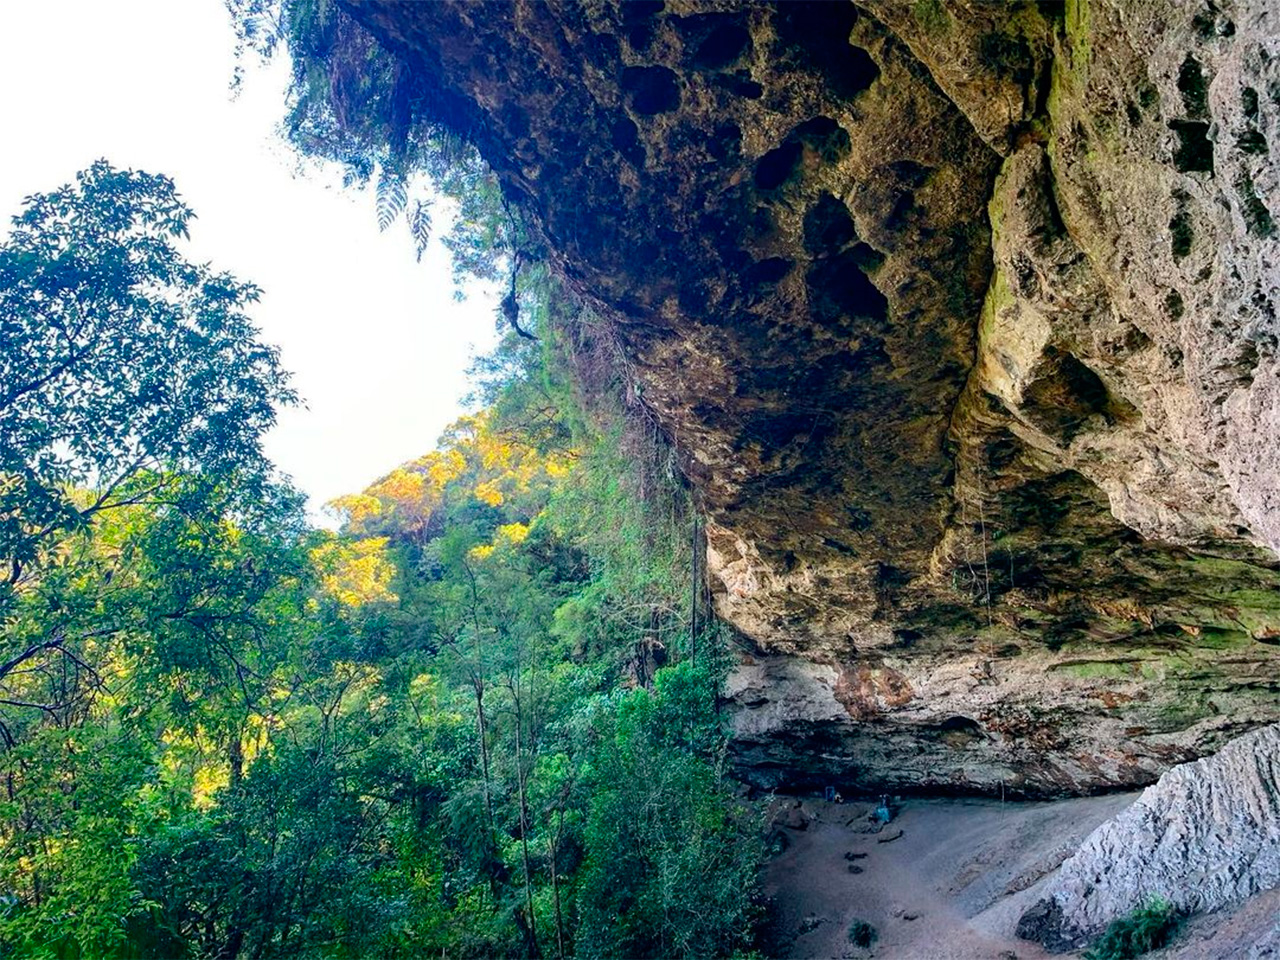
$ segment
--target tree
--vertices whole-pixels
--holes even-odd
[[[9,908],[0,916],[0,946],[32,955],[133,955],[124,931],[149,910],[132,877],[141,831],[151,819],[157,767],[144,713],[162,710],[173,733],[184,725],[209,731],[234,769],[243,719],[269,689],[274,643],[299,610],[278,586],[300,574],[301,501],[273,480],[259,443],[279,404],[293,400],[275,350],[260,343],[245,310],[258,296],[256,288],[186,260],[176,247],[194,216],[167,178],[113,168],[103,160],[55,192],[29,197],[0,248],[0,758],[6,807],[0,819],[0,882]]]
[[[277,405],[295,400],[274,348],[262,344],[244,309],[258,299],[258,288],[184,259],[173,241],[187,237],[192,214],[167,177],[117,169],[101,160],[78,175],[76,184],[27,199],[0,251],[0,545],[9,585],[14,586],[51,540],[102,510],[155,493],[168,472],[264,472],[260,437],[274,422]],[[75,503],[69,492],[78,486],[94,493],[85,503]]]
[[[442,196],[455,206],[441,240],[452,255],[456,281],[468,278],[504,285],[497,321],[525,340],[536,341],[536,314],[545,303],[545,290],[541,290],[543,248],[517,208],[507,203],[494,173],[465,135],[466,122],[450,112],[405,57],[384,47],[352,14],[352,4],[325,0],[225,0],[236,33],[238,58],[252,51],[267,59],[286,49],[292,74],[282,131],[301,157],[340,164],[346,185],[375,185],[377,223],[383,231],[402,218],[422,259],[432,232],[434,200]],[[243,70],[237,69],[236,86],[243,80]]]
[[[168,178],[115,168],[101,160],[77,176],[76,184],[27,198],[0,253],[0,625],[7,623],[19,593],[31,591],[58,546],[104,511],[165,498],[178,476],[236,477],[240,491],[263,494],[269,469],[261,450],[261,436],[274,423],[277,405],[295,401],[275,349],[261,343],[245,309],[258,298],[258,288],[184,259],[176,245],[194,217]],[[0,678],[51,651],[69,655],[64,635],[38,635],[19,650],[7,629],[0,643]]]
[[[749,946],[756,871],[762,856],[759,823],[733,800],[723,769],[724,736],[714,712],[715,677],[704,667],[688,661],[658,672],[652,690],[637,689],[616,697],[597,717],[592,729],[598,738],[592,766],[577,954],[582,957],[692,957],[731,956]]]

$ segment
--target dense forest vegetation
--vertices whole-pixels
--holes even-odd
[[[415,122],[399,78],[351,22],[322,3],[271,6],[276,32],[264,37],[259,4],[235,12],[247,41],[268,52],[283,39],[293,53],[296,79],[286,130],[304,153],[345,163],[355,181],[376,178],[383,225],[402,217],[425,244],[430,212],[409,189],[426,173],[460,211],[447,238],[460,274],[503,281],[502,345],[475,369],[476,402],[429,453],[331,506],[343,523],[338,534],[308,527],[301,499],[263,457],[260,438],[294,396],[274,350],[262,344],[250,316],[257,289],[182,256],[192,214],[167,178],[95,164],[72,185],[27,199],[0,251],[0,954],[40,957],[529,956],[711,956],[749,949],[761,832],[727,780],[717,694],[727,655],[698,575],[696,513],[661,437],[627,395],[611,333],[539,266],[539,251],[475,154],[446,131]]]

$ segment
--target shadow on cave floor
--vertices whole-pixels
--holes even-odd
[[[1047,958],[1040,946],[1014,938],[1013,930],[1023,910],[1034,903],[1043,880],[1074,850],[1088,833],[1134,801],[1136,792],[1048,802],[1009,802],[969,799],[909,799],[894,807],[893,820],[882,827],[872,817],[875,804],[866,802],[836,803],[812,799],[778,798],[769,807],[774,855],[764,870],[763,887],[767,912],[761,947],[766,956],[796,958],[876,958],[880,960],[981,960]],[[862,919],[877,931],[869,950],[850,941],[850,925]]]

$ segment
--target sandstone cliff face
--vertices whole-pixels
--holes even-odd
[[[716,2],[388,3],[348,2],[349,10],[425,79],[436,114],[474,138],[516,202],[539,224],[563,274],[618,327],[641,400],[667,431],[708,514],[707,556],[719,611],[748,645],[729,689],[743,774],[763,787],[827,783],[1049,794],[1139,785],[1247,728],[1279,718],[1280,567],[1278,318],[1280,274],[1280,12],[1270,0],[1071,0],[1055,3],[912,0],[756,5]]]

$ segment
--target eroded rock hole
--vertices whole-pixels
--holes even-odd
[[[1020,454],[1022,449],[1020,442],[1008,431],[1003,431],[997,438],[986,444],[984,451],[986,461],[990,469],[998,472],[1009,466],[1016,461]]]
[[[1268,144],[1265,136],[1259,130],[1251,129],[1240,135],[1236,141],[1237,148],[1249,155],[1265,155],[1268,151]]]
[[[1084,429],[1091,418],[1100,417],[1110,424],[1124,418],[1132,408],[1126,402],[1112,398],[1099,376],[1072,354],[1055,352],[1050,354],[1040,377],[1024,393],[1022,412],[1038,428],[1063,443],[1068,443]]]
[[[1225,38],[1235,35],[1235,25],[1228,17],[1220,16],[1217,6],[1212,2],[1208,2],[1193,18],[1192,27],[1197,36],[1202,40],[1209,40],[1219,36]]]
[[[1174,120],[1168,124],[1179,140],[1173,155],[1173,163],[1178,172],[1213,172],[1213,145],[1208,136],[1209,123],[1198,121]]]
[[[789,182],[799,169],[806,149],[813,151],[821,161],[828,164],[837,162],[850,152],[851,144],[849,134],[832,118],[819,116],[797,125],[780,146],[764,154],[757,162],[754,175],[755,185],[762,190],[774,190]]]
[[[797,125],[790,136],[811,148],[827,163],[835,163],[848,154],[851,148],[851,139],[847,131],[834,119],[824,116],[818,116]]]
[[[833,94],[839,99],[850,100],[870,87],[880,75],[880,69],[867,51],[850,44],[849,37],[859,15],[853,4],[803,1],[782,3],[776,15],[775,26],[779,41],[801,65],[812,69],[821,76]]]
[[[1189,195],[1182,191],[1175,191],[1173,198],[1176,204],[1175,213],[1170,223],[1172,253],[1176,261],[1188,256],[1193,248],[1194,234],[1190,213],[1188,207]]]
[[[1119,340],[1114,354],[1121,357],[1129,356],[1147,349],[1152,346],[1154,342],[1151,337],[1135,326],[1130,326]]]
[[[765,284],[775,284],[785,277],[794,268],[794,261],[780,257],[772,257],[760,261],[754,264],[749,268],[747,276],[748,283],[753,286]]]
[[[622,156],[635,166],[642,167],[645,160],[645,151],[639,141],[638,129],[635,123],[628,116],[622,116],[615,120],[611,127],[610,134],[612,145]]]
[[[1034,285],[1037,279],[1034,264],[1025,253],[1019,252],[1012,256],[1010,263],[1014,292],[1020,296],[1027,296],[1035,289]]]
[[[1233,374],[1237,383],[1246,387],[1251,385],[1255,378],[1255,372],[1260,360],[1260,356],[1256,343],[1246,340],[1236,346],[1234,358],[1226,369]]]
[[[1258,195],[1251,177],[1246,173],[1242,173],[1237,179],[1234,184],[1240,200],[1242,216],[1245,222],[1246,228],[1251,235],[1263,238],[1275,237],[1276,231],[1275,222],[1269,209]]]
[[[937,725],[937,729],[942,732],[963,732],[971,734],[981,734],[982,728],[978,722],[968,717],[958,715],[945,718]]]
[[[896,180],[906,188],[914,190],[923,186],[927,183],[934,172],[934,168],[909,160],[900,160],[887,165],[887,169],[891,172]]]
[[[797,169],[803,154],[803,147],[799,142],[790,141],[764,154],[756,164],[754,179],[756,186],[763,190],[773,190],[786,183]]]
[[[857,240],[856,228],[846,205],[833,194],[823,194],[805,216],[803,229],[805,249],[814,256],[827,255],[837,252]]]
[[[632,108],[637,113],[647,117],[675,111],[680,106],[680,90],[676,74],[668,68],[660,66],[625,67],[621,79],[621,86]]]
[[[908,585],[913,578],[909,570],[886,563],[880,562],[876,564],[875,577],[875,585],[877,590],[889,590],[896,591]]]
[[[824,325],[833,325],[853,319],[871,320],[875,326],[888,320],[888,301],[867,275],[859,263],[860,257],[855,249],[817,262],[810,267],[806,276],[810,315],[815,322]]]
[[[717,70],[731,66],[747,52],[751,44],[751,36],[747,29],[739,24],[729,23],[714,28],[698,45],[691,59],[694,66],[704,69]]]
[[[583,41],[584,56],[587,61],[602,69],[610,69],[612,65],[616,64],[621,54],[621,43],[614,33],[591,33],[584,36]]]
[[[631,1],[620,5],[628,43],[634,49],[640,52],[646,51],[652,42],[656,26],[654,18],[665,10],[665,0],[629,0]]]
[[[1208,88],[1202,65],[1189,53],[1180,67],[1177,85],[1186,112],[1193,118],[1203,118],[1208,116]]]
[[[1068,236],[1068,230],[1056,197],[1052,181],[1046,183],[1043,192],[1044,230],[1042,235],[1047,241]]]
[[[919,640],[923,639],[924,634],[920,631],[912,628],[896,628],[893,630],[894,640],[890,648],[908,649],[914,646]]]
[[[1251,87],[1245,87],[1241,93],[1241,104],[1243,113],[1246,118],[1251,121],[1256,121],[1259,116],[1259,98],[1257,90]]]
[[[756,100],[763,96],[763,86],[751,78],[744,69],[731,75],[719,75],[714,78],[713,83],[734,95],[748,99]]]

